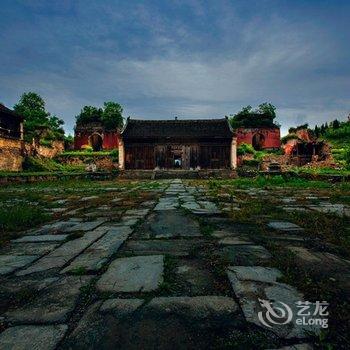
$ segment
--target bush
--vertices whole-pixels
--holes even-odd
[[[248,166],[254,167],[258,167],[260,163],[260,160],[256,159],[248,159],[250,160],[245,160],[243,161],[243,165]]]
[[[293,140],[299,140],[299,138],[295,133],[291,133],[281,138],[281,140],[282,144],[286,144],[288,141]]]
[[[252,145],[244,143],[241,143],[237,148],[237,155],[254,154],[255,152],[255,151]]]
[[[88,152],[93,152],[93,148],[89,145],[84,145],[80,147],[82,148],[81,149]]]
[[[63,172],[80,171],[84,170],[84,166],[80,165],[64,165],[59,163],[52,159],[47,158],[31,157],[27,157],[23,163],[23,170],[27,172]]]
[[[350,148],[348,148],[345,152],[345,156],[344,156],[347,167],[350,168]]]

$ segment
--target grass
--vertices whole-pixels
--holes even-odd
[[[176,280],[175,269],[177,266],[176,260],[171,256],[167,254],[164,258],[164,277],[163,282],[159,284],[158,289],[160,295],[168,295],[175,291],[176,289],[176,283],[175,285]]]
[[[215,227],[213,224],[209,223],[202,219],[200,221],[199,219],[200,231],[201,233],[204,237],[211,238],[213,233],[215,229]]]
[[[337,286],[331,278],[327,275],[316,274],[312,271],[303,267],[298,261],[294,253],[285,249],[285,247],[271,243],[266,245],[273,257],[272,266],[277,268],[284,274],[280,281],[294,286],[304,294],[305,300],[312,301],[327,301],[330,303],[329,310],[329,322],[330,326],[328,332],[322,333],[320,337],[316,337],[315,344],[319,349],[346,349],[350,341],[350,325],[348,321],[348,316],[350,312],[350,304],[348,298],[341,288]]]
[[[345,189],[350,190],[350,183],[333,184],[329,182],[325,181],[311,180],[297,177],[271,176],[260,176],[262,175],[252,178],[240,178],[229,180],[208,180],[207,186],[211,189],[219,189],[225,186],[229,186],[236,189],[253,188],[280,187],[303,188],[331,188],[340,185]]]
[[[43,210],[43,208],[39,206],[20,203],[12,205],[5,206],[1,206],[0,211],[0,245],[4,244],[8,240],[17,236],[18,231],[28,229],[45,222],[49,221],[51,218],[51,216]]]

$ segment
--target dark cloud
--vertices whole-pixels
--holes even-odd
[[[3,19],[0,25],[1,50],[0,65],[1,101],[10,106],[16,102],[23,91],[33,90],[39,92],[45,99],[51,112],[64,118],[68,132],[72,131],[75,116],[84,104],[100,105],[107,100],[117,100],[125,106],[125,114],[147,118],[170,118],[176,115],[184,118],[217,117],[235,112],[247,104],[255,105],[268,100],[278,106],[278,118],[285,131],[289,126],[306,122],[312,124],[347,115],[350,109],[349,91],[350,87],[350,35],[347,15],[350,5],[344,1],[244,1],[226,2],[193,1],[156,2],[121,1],[117,4],[113,1],[30,1],[5,1],[2,5]]]

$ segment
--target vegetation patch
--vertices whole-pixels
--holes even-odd
[[[52,218],[47,212],[43,211],[42,207],[36,205],[32,205],[24,203],[20,203],[12,205],[5,206],[1,206],[0,211],[0,245],[4,244],[8,240],[16,237],[19,231],[35,227],[35,226],[48,221]]]

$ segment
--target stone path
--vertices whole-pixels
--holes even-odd
[[[252,340],[244,348],[270,348],[307,349],[312,347],[308,344],[310,333],[319,334],[321,327],[297,326],[295,322],[296,302],[304,302],[304,296],[293,286],[280,282],[283,275],[279,269],[270,267],[272,256],[268,248],[254,241],[254,227],[239,225],[226,217],[226,211],[239,210],[237,202],[231,195],[221,196],[221,205],[213,201],[203,188],[189,185],[180,180],[163,181],[159,189],[149,189],[150,198],[138,203],[137,207],[122,209],[125,199],[118,197],[91,210],[87,209],[81,217],[68,217],[81,212],[80,205],[101,199],[98,195],[87,195],[77,200],[78,208],[65,213],[63,219],[28,232],[0,250],[0,317],[0,349],[142,349],[236,348],[240,345],[239,333]],[[271,237],[278,236],[280,232],[289,237],[286,251],[290,250],[309,263],[319,262],[325,260],[335,262],[337,257],[313,252],[295,243],[300,241],[303,228],[290,222],[269,220],[266,227],[271,230]],[[285,324],[271,325],[260,322],[259,313],[265,312],[263,300],[273,302],[276,308],[282,303],[288,304],[294,317]],[[290,209],[295,203],[294,198],[285,198],[284,202]],[[250,191],[249,196],[265,195],[264,190]],[[340,259],[337,266],[349,267],[348,262]],[[327,210],[344,210],[327,204]],[[57,204],[64,205],[69,200],[61,199]],[[281,321],[289,320],[285,313]],[[309,206],[306,210],[320,210]],[[259,337],[267,341],[262,344]]]

